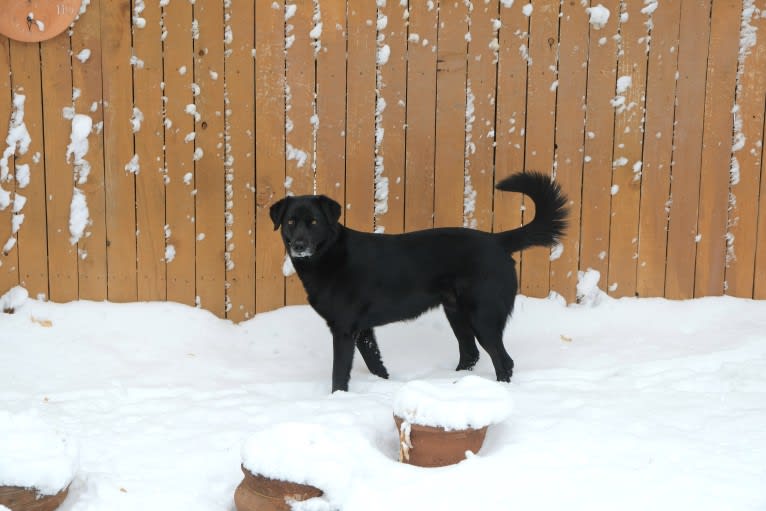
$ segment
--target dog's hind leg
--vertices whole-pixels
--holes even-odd
[[[383,363],[382,358],[373,329],[365,329],[358,331],[355,335],[356,345],[366,365],[371,373],[383,379],[388,379],[388,373]]]
[[[477,312],[472,318],[472,326],[478,340],[481,345],[491,358],[496,374],[497,381],[509,382],[513,373],[514,363],[512,359],[505,349],[503,342],[503,333],[508,314],[504,311],[493,309],[491,304],[484,304],[484,307],[477,307]]]
[[[455,306],[444,302],[443,308],[454,334],[458,341],[460,358],[456,370],[471,370],[479,360],[479,351],[476,345],[474,334],[470,322],[469,317]]]

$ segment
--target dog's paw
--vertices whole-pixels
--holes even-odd
[[[466,360],[461,359],[458,364],[455,370],[460,371],[464,370],[471,371],[475,366],[479,359],[478,357]]]

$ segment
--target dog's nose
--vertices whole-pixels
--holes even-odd
[[[300,240],[295,240],[291,243],[291,247],[297,252],[301,252],[305,250],[306,248],[306,244],[304,241]]]

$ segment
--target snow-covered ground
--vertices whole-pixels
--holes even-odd
[[[349,392],[330,395],[331,341],[324,323],[307,307],[288,307],[235,326],[201,310],[173,304],[45,303],[29,299],[12,314],[0,314],[0,411],[0,417],[35,415],[79,445],[79,467],[62,510],[232,511],[233,491],[240,481],[241,447],[253,433],[289,422],[293,429],[326,431],[331,442],[324,473],[329,483],[328,499],[344,510],[498,510],[625,509],[766,510],[766,303],[725,297],[676,302],[659,299],[600,299],[593,306],[566,306],[558,301],[520,298],[505,339],[517,367],[512,383],[505,385],[515,404],[510,418],[492,427],[479,454],[455,466],[427,470],[397,463],[398,437],[392,419],[393,395],[408,380],[442,381],[456,378],[457,345],[441,312],[434,311],[415,321],[379,329],[379,343],[392,380],[384,381],[370,375],[357,356]],[[495,374],[484,352],[473,374],[489,379]]]

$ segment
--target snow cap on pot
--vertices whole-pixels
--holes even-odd
[[[33,488],[40,496],[55,495],[65,490],[74,478],[79,466],[79,451],[76,444],[63,433],[40,418],[35,411],[13,414],[0,410],[0,486],[12,487]]]
[[[410,424],[438,427],[448,430],[478,429],[507,420],[513,409],[509,388],[506,384],[490,381],[474,375],[470,375],[455,381],[431,382],[419,380],[408,382],[396,394],[394,400],[394,414]]]

